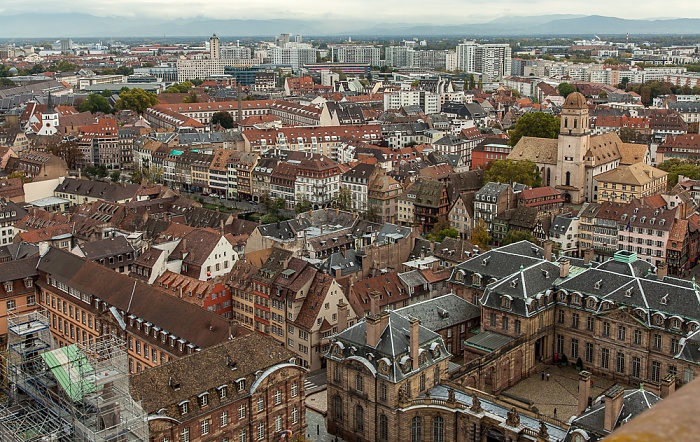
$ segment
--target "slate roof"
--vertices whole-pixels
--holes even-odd
[[[397,382],[410,376],[415,370],[404,373],[401,368],[401,363],[409,354],[410,338],[410,322],[408,318],[394,311],[385,311],[380,315],[387,315],[386,325],[375,348],[366,344],[366,332],[367,326],[366,319],[360,321],[353,326],[336,335],[333,339],[334,343],[326,357],[339,359],[333,352],[333,347],[339,344],[343,347],[343,357],[349,357],[360,358],[372,365],[375,372],[379,360],[383,359],[388,361],[391,368],[388,374],[377,373],[377,377],[387,379],[392,382]],[[427,366],[431,366],[435,363],[450,357],[445,348],[441,336],[422,325],[419,325],[419,347],[424,350],[429,350],[432,344],[441,350],[435,359],[432,351],[427,351]]]
[[[484,351],[491,352],[515,340],[511,337],[488,331],[484,331],[464,341],[465,345],[479,349]]]
[[[108,238],[83,244],[80,248],[86,258],[92,261],[98,260],[102,258],[124,254],[129,252],[133,254],[134,249],[124,236],[117,236],[113,238]],[[131,260],[125,260],[121,265],[131,264]]]
[[[480,307],[465,300],[451,293],[449,294],[416,303],[396,310],[397,313],[409,317],[414,317],[420,319],[420,324],[433,331],[437,331],[475,319],[480,317]]]
[[[641,389],[624,390],[623,404],[620,412],[616,419],[613,430],[624,424],[661,401],[661,398],[649,391]],[[599,440],[610,433],[604,430],[605,414],[605,403],[597,402],[580,416],[573,420],[571,427],[565,441],[571,440],[571,434],[575,429],[580,428],[588,433],[591,442]]]
[[[111,202],[115,202],[128,199],[132,199],[141,186],[134,184],[119,184],[85,180],[80,180],[72,178],[66,178],[63,183],[59,184],[53,192],[58,192],[88,197],[97,198]]]
[[[40,257],[30,257],[32,258],[27,258],[0,263],[0,283],[32,277],[36,276],[38,274],[37,269],[37,265]]]

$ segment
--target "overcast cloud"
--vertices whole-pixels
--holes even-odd
[[[680,17],[695,18],[700,17],[700,7],[697,0],[667,0],[662,2],[647,0],[590,0],[585,2],[565,0],[444,0],[440,2],[421,0],[353,0],[348,2],[308,0],[232,0],[215,2],[200,0],[63,0],[50,10],[65,13],[84,13],[102,16],[122,16],[172,18],[185,18],[202,17],[224,19],[272,19],[276,18],[295,19],[350,19],[371,22],[441,23],[450,24],[483,22],[501,17],[561,14],[601,15],[635,19],[672,18]],[[34,11],[46,11],[46,2],[37,0],[1,0],[0,5],[0,14],[9,15]]]

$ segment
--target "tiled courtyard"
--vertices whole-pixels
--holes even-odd
[[[551,365],[544,365],[539,371],[505,391],[514,396],[532,401],[541,414],[554,417],[554,410],[557,409],[556,418],[562,421],[568,421],[570,417],[576,415],[578,404],[578,373],[574,367],[562,367]],[[594,400],[615,383],[613,381],[592,375],[591,396]],[[549,381],[541,379],[541,369],[550,374]]]

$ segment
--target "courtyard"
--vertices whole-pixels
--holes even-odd
[[[508,395],[531,401],[541,414],[566,422],[573,416],[577,415],[579,373],[574,367],[568,366],[563,368],[556,365],[541,365],[539,369],[531,376],[505,391]],[[597,376],[591,376],[591,396],[594,400],[616,382]],[[542,369],[546,379],[542,380]],[[547,381],[546,373],[550,373]]]

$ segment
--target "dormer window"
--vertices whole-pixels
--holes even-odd
[[[502,308],[509,309],[511,308],[511,300],[509,297],[505,296],[501,298],[503,299],[502,300],[501,304]]]
[[[239,392],[245,390],[245,379],[241,379],[237,381],[237,387]]]
[[[198,396],[199,404],[200,407],[205,407],[209,405],[209,393],[203,393]]]
[[[13,283],[10,281],[4,283],[4,288],[7,293],[9,293],[13,291]]]
[[[223,385],[223,386],[218,387],[218,394],[220,399],[223,399],[227,397],[227,385]]]
[[[472,285],[480,286],[481,284],[481,275],[477,274],[473,274],[472,277]]]
[[[31,278],[25,278],[25,286],[26,288],[30,288],[33,287],[33,279]]]
[[[184,401],[178,404],[180,412],[180,414],[184,415],[188,413],[189,411],[189,401]]]

